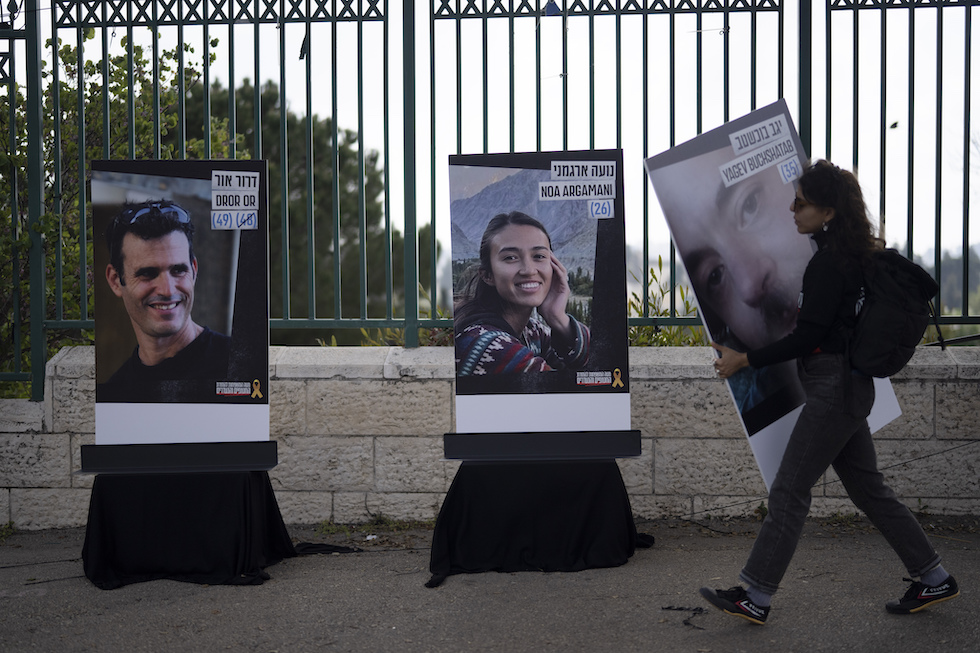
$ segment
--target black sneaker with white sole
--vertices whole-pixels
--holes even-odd
[[[959,596],[958,584],[950,574],[944,582],[936,586],[929,586],[917,581],[906,578],[906,580],[913,583],[901,599],[888,601],[885,606],[888,612],[894,614],[909,614],[918,612],[931,605],[945,601]]]
[[[762,625],[766,623],[770,608],[758,606],[750,601],[744,588],[740,586],[735,586],[728,590],[715,590],[705,587],[700,588],[700,594],[714,606],[724,612],[747,620],[755,624]]]

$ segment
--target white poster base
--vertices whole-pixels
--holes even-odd
[[[765,482],[768,491],[771,488],[794,426],[804,407],[798,408],[749,437],[749,443]],[[886,378],[874,378],[875,401],[868,419],[869,429],[874,433],[902,414],[890,380]]]
[[[96,402],[96,444],[152,444],[269,441],[269,405],[190,403],[116,403]]]
[[[544,431],[609,431],[630,429],[630,397],[628,393],[569,393],[565,394],[512,394],[456,395],[456,433],[506,433]]]

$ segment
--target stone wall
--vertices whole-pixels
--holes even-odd
[[[401,519],[434,518],[460,463],[443,459],[442,435],[454,428],[452,351],[447,348],[274,348],[270,350],[271,435],[278,443],[279,465],[269,473],[286,523],[361,522],[378,513]],[[724,383],[713,376],[709,348],[635,348],[630,350],[632,425],[642,433],[642,456],[619,461],[635,515],[646,518],[749,514],[765,500],[765,488]],[[904,415],[876,434],[880,466],[894,489],[914,510],[953,514],[980,514],[980,449],[976,424],[980,411],[980,348],[922,349],[892,381]],[[48,363],[44,403],[0,399],[0,522],[27,529],[79,526],[85,524],[92,477],[78,473],[81,444],[94,444],[94,348],[64,348]],[[813,515],[855,511],[832,471],[814,490]]]

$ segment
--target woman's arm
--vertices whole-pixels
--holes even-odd
[[[711,345],[720,355],[714,363],[714,367],[719,377],[723,379],[730,377],[743,368],[749,366],[748,357],[746,353],[736,351],[732,349],[716,343],[712,342]]]

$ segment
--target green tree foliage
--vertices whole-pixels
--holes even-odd
[[[57,84],[48,64],[43,66],[44,108],[44,209],[37,229],[44,243],[46,278],[45,314],[49,320],[94,318],[93,285],[102,276],[92,268],[91,205],[81,206],[90,161],[100,159],[250,158],[267,158],[269,165],[272,317],[284,316],[287,296],[290,317],[386,317],[389,281],[394,290],[391,301],[393,315],[404,315],[404,241],[395,229],[387,236],[382,204],[384,180],[377,152],[365,152],[361,166],[356,132],[338,129],[335,169],[333,120],[301,117],[281,109],[277,85],[269,81],[257,91],[247,80],[235,93],[235,125],[230,125],[228,90],[215,84],[205,98],[201,72],[191,65],[180,66],[179,50],[166,50],[154,60],[138,45],[128,54],[93,61],[83,47],[95,34],[88,29],[80,46],[58,43]],[[12,96],[0,96],[0,312],[0,372],[29,369],[30,333],[29,253],[30,243],[25,199],[27,146],[24,90],[16,87]],[[273,342],[313,344],[318,336],[354,345],[362,338],[358,328],[330,333],[280,329]],[[64,345],[92,342],[92,331],[46,330],[47,358]],[[427,285],[433,259],[427,225],[419,230],[419,281]],[[26,383],[2,383],[0,396],[29,396]],[[334,294],[335,259],[340,263],[341,313],[336,316]],[[288,295],[283,292],[283,248],[288,248]],[[15,143],[9,142],[9,102],[13,102]],[[361,306],[361,263],[365,268],[367,302]],[[254,131],[256,103],[262,132],[258,139]],[[340,229],[334,239],[334,204]],[[336,169],[338,181],[335,202],[333,180]],[[191,46],[184,46],[184,55],[193,53]],[[120,45],[125,53],[128,45],[124,37]],[[22,348],[13,347],[18,335]],[[62,303],[57,305],[59,282]]]
[[[916,262],[934,277],[938,279],[940,284],[939,299],[942,306],[939,314],[959,316],[963,315],[963,300],[965,291],[967,300],[967,308],[971,317],[980,314],[980,257],[974,247],[967,248],[968,264],[967,276],[964,281],[963,260],[962,256],[954,256],[948,251],[943,252],[941,260],[941,276],[936,276],[934,259],[927,261],[916,256]],[[944,325],[942,329],[944,338],[963,337],[979,333],[976,325]],[[924,342],[934,342],[939,340],[934,328],[930,326],[924,334]],[[974,345],[977,343],[972,341],[963,344]],[[898,247],[899,252],[905,249]]]
[[[708,342],[703,327],[671,326],[647,325],[649,326],[630,326],[629,331],[630,346],[706,346]],[[650,268],[648,281],[650,290],[648,300],[650,317],[662,316],[666,317],[670,315],[669,299],[671,288],[669,281],[663,281],[663,260],[660,256],[657,268]],[[697,315],[696,306],[691,298],[689,289],[684,286],[677,286],[681,304],[677,308],[677,316],[682,317]],[[628,302],[629,317],[643,317],[643,303],[641,297],[633,291]]]
[[[360,329],[362,346],[405,346],[405,329],[383,328],[376,329]],[[423,328],[419,330],[419,346],[454,346],[454,333],[453,326],[441,327]],[[432,306],[425,288],[420,286],[419,291],[422,302],[420,309],[421,318],[427,319],[433,315],[426,306]],[[447,310],[437,307],[435,317],[442,319],[451,319],[452,317]],[[330,340],[318,339],[317,342],[322,346],[334,346],[338,344],[336,337]]]
[[[78,320],[93,317],[93,284],[98,275],[91,265],[93,235],[91,225],[83,216],[90,216],[90,205],[81,206],[83,192],[88,186],[89,162],[96,159],[173,158],[174,149],[160,143],[177,125],[177,51],[171,49],[152,62],[141,46],[134,46],[131,63],[124,54],[97,61],[85,58],[84,44],[94,36],[94,30],[85,31],[81,46],[58,43],[57,56],[58,74],[56,83],[49,62],[42,62],[44,199],[42,216],[34,227],[42,240],[45,258],[46,292],[44,298],[46,319]],[[0,96],[0,270],[0,372],[14,371],[19,356],[21,371],[29,370],[30,334],[30,302],[41,299],[29,295],[29,257],[30,240],[26,197],[27,135],[25,91],[17,86],[12,95]],[[47,358],[64,345],[92,342],[93,332],[50,328],[45,333]],[[0,385],[0,396],[29,396],[29,385],[24,383],[4,383]],[[187,66],[184,71],[185,84],[193,88],[201,73]],[[15,141],[10,143],[10,105],[12,100]],[[130,64],[135,87],[130,94],[128,81]],[[20,337],[21,352],[14,349],[15,334]],[[153,90],[158,89],[159,110],[154,105]]]
[[[586,324],[591,323],[593,286],[593,280],[589,271],[579,267],[574,271],[569,270],[568,281],[571,297],[566,310],[577,320]]]

